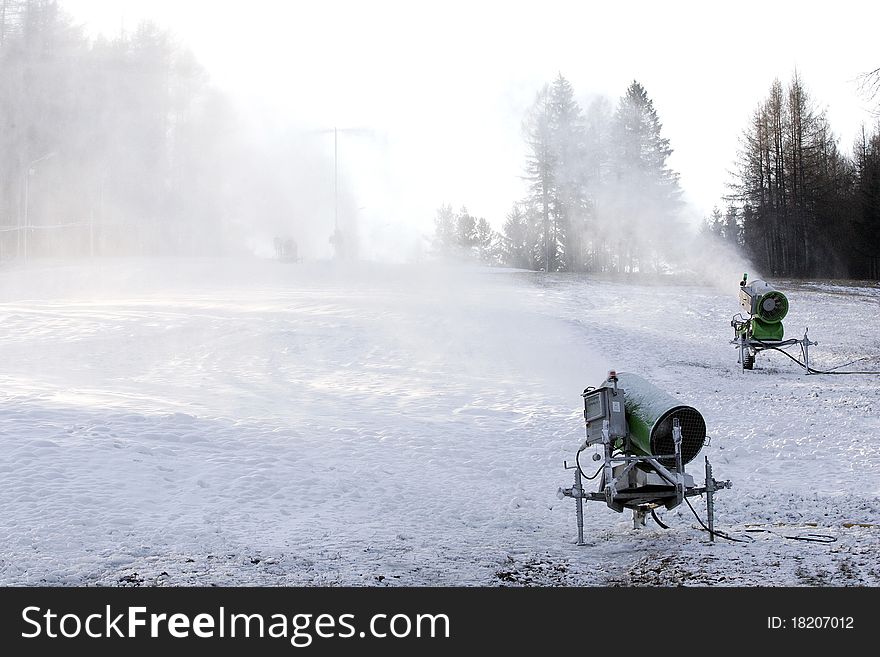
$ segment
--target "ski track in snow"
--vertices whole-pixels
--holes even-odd
[[[880,430],[880,376],[809,376],[780,353],[759,353],[754,372],[741,372],[728,320],[738,311],[736,280],[725,290],[681,284],[627,284],[585,277],[474,269],[313,264],[118,261],[87,265],[50,264],[0,270],[0,482],[0,585],[270,585],[589,586],[763,585],[844,586],[880,584],[880,459],[875,443]],[[746,542],[709,542],[686,505],[659,514],[670,530],[652,525],[633,531],[630,516],[587,502],[585,524],[588,546],[576,547],[574,501],[555,497],[558,486],[571,486],[571,472],[562,469],[583,439],[582,389],[602,382],[609,368],[638,373],[703,412],[712,442],[687,468],[699,482],[707,454],[718,478],[734,481],[716,497],[716,527]],[[868,356],[848,369],[880,369],[879,292],[872,286],[777,282],[792,304],[785,325],[788,338],[811,329],[813,366],[819,370]],[[834,543],[802,542],[785,536],[833,535]]]

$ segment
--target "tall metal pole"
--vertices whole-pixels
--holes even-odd
[[[334,229],[338,234],[338,152],[337,129],[338,128],[334,127]]]
[[[54,156],[57,152],[53,151],[43,156],[32,161],[28,164],[25,170],[24,208],[23,247],[23,259],[27,262],[28,254],[28,235],[30,226],[29,217],[29,179],[34,171],[33,167],[39,163]]]
[[[16,246],[16,259],[20,258],[22,254],[22,242],[23,216],[23,212],[21,208],[17,214]]]
[[[26,263],[28,256],[28,243],[29,221],[29,181],[31,169],[29,165],[25,172],[25,187],[24,210],[23,247],[23,259]]]

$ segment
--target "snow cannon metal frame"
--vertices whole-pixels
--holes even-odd
[[[753,368],[757,353],[769,349],[781,350],[794,345],[800,345],[806,370],[810,373],[809,358],[809,347],[818,344],[808,338],[808,328],[801,339],[784,340],[784,329],[782,321],[788,313],[789,305],[787,297],[763,280],[755,280],[748,284],[748,276],[745,272],[741,281],[739,294],[740,304],[746,314],[738,313],[731,321],[731,325],[734,330],[734,338],[731,342],[739,347],[739,362],[744,370]]]
[[[704,444],[708,444],[705,421],[697,410],[680,402],[641,377],[634,374],[610,372],[605,382],[597,388],[589,387],[583,391],[586,439],[577,451],[574,465],[564,464],[566,469],[574,469],[574,486],[558,490],[558,497],[573,497],[577,504],[578,545],[583,545],[583,501],[601,501],[614,511],[632,510],[634,527],[644,526],[646,514],[661,506],[671,509],[681,504],[685,497],[706,494],[710,537],[714,542],[714,491],[732,486],[729,481],[718,482],[713,478],[711,464],[705,459],[706,477],[704,486],[696,486],[693,477],[685,472],[684,466],[698,455]],[[594,445],[602,450],[593,454],[593,461],[604,461],[595,475],[587,476],[581,469],[580,454]],[[583,479],[593,479],[601,474],[597,492],[585,492]]]

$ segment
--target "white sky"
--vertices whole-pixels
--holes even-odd
[[[645,85],[675,151],[669,163],[678,171],[695,219],[707,215],[724,193],[740,135],[756,105],[766,96],[774,76],[787,81],[796,67],[819,107],[825,107],[842,149],[848,153],[861,122],[873,123],[868,100],[859,95],[856,76],[880,65],[876,37],[880,3],[842,0],[833,3],[740,0],[736,2],[589,2],[584,0],[468,1],[313,0],[61,0],[62,7],[92,30],[113,34],[147,16],[174,31],[206,67],[216,85],[244,99],[248,106],[314,128],[369,128],[378,138],[342,134],[339,143],[339,164],[356,183],[356,203],[374,216],[379,211],[428,226],[441,202],[462,206],[500,227],[512,203],[524,196],[521,120],[539,87],[560,72],[571,81],[584,107],[592,94],[607,95],[614,104],[634,78]]]

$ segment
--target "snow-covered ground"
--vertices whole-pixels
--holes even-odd
[[[587,277],[437,267],[200,261],[99,261],[92,264],[47,263],[0,270],[0,583],[4,585],[710,585],[880,585],[880,376],[810,375],[778,353],[759,353],[755,371],[741,372],[728,321],[738,311],[736,279],[720,289],[660,280],[629,284]],[[609,368],[638,373],[703,412],[713,441],[687,469],[700,481],[704,453],[712,460],[716,478],[733,481],[716,499],[716,525],[743,542],[709,542],[686,505],[659,515],[670,528],[633,529],[630,516],[591,502],[586,508],[587,546],[576,547],[575,503],[555,497],[558,486],[571,486],[572,472],[562,469],[583,439],[582,389],[602,382]],[[867,356],[850,369],[880,369],[880,289],[869,285],[773,282],[790,297],[787,336],[799,336],[809,326],[816,370]],[[837,539],[829,543],[792,540],[812,534]],[[705,501],[694,497],[695,510],[705,515]]]

